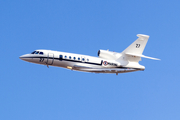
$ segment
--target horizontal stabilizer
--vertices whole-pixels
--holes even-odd
[[[150,57],[143,55],[136,54],[132,53],[126,53],[126,55],[130,55],[133,56],[146,58],[155,60],[159,60],[161,59]]]

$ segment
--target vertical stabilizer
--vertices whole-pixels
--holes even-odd
[[[143,52],[149,38],[149,36],[147,35],[139,34],[136,36],[140,37],[135,41],[130,45],[130,46],[125,49],[122,53],[127,54],[127,53],[130,54],[128,53],[133,54],[142,55]]]
[[[137,37],[138,35],[138,39],[136,40],[121,53],[122,55],[118,60],[120,61],[122,66],[125,67],[134,68],[138,68],[142,70],[146,69],[145,68],[145,67],[139,64],[139,61],[141,61],[141,57],[155,60],[159,60],[159,59],[151,57],[150,57],[143,55],[142,54],[149,38],[149,36],[148,35],[138,34]]]

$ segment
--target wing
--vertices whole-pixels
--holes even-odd
[[[73,65],[72,70],[75,70],[87,72],[102,73],[123,73],[128,72],[139,71],[137,69],[127,68],[95,68],[91,67],[77,66],[78,65],[74,66]]]

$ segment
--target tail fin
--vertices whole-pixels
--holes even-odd
[[[135,41],[134,41],[130,46],[125,49],[122,53],[128,53],[142,55],[143,52],[149,38],[149,36],[147,35],[138,34],[137,36],[140,37]]]
[[[147,35],[139,34],[136,36],[140,37],[135,41],[128,47],[122,52],[126,57],[125,57],[127,61],[135,62],[139,62],[141,59],[141,57],[147,58],[155,60],[159,60],[159,59],[146,56],[142,55],[143,52],[149,38],[149,36]]]

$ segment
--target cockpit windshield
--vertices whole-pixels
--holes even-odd
[[[43,52],[38,51],[34,51],[30,54],[38,54],[43,55]]]
[[[33,54],[37,51],[34,51],[30,54]]]
[[[37,50],[35,54],[39,54],[39,50],[38,52]]]

